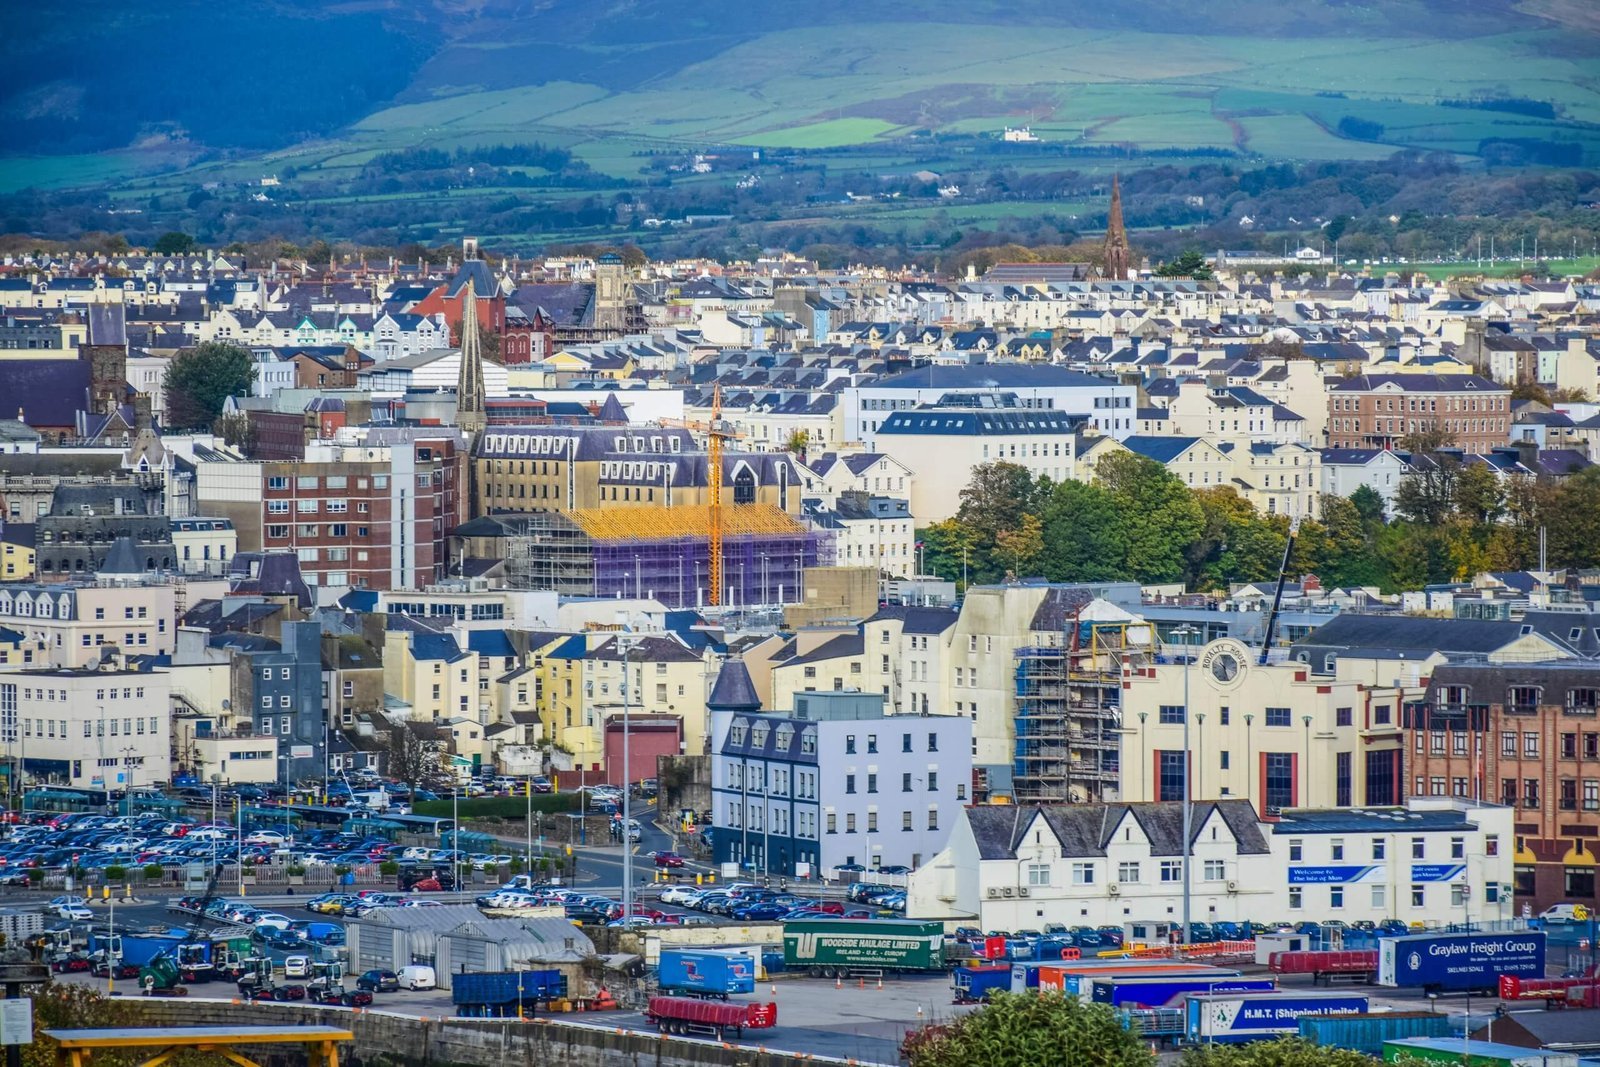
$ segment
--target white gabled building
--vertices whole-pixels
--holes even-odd
[[[1195,801],[1192,822],[1191,918],[1196,922],[1379,920],[1390,918],[1428,923],[1511,918],[1513,809],[1451,798],[1412,799],[1405,807],[1292,810],[1276,821],[1261,820],[1245,799]],[[1045,924],[1090,925],[1182,921],[1182,805],[1178,801],[1133,804],[1028,806],[980,805],[963,809],[945,849],[910,877],[907,917],[950,920],[992,929],[1041,929]]]

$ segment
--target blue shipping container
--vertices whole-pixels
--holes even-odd
[[[452,1003],[462,1010],[462,1014],[497,1014],[496,1008],[514,1010],[519,1006],[530,1008],[540,1001],[549,1001],[566,995],[567,983],[561,972],[554,970],[500,972],[464,972],[451,975]]]
[[[1378,984],[1393,987],[1451,991],[1497,988],[1500,976],[1543,977],[1545,973],[1546,937],[1542,931],[1519,931],[1508,933],[1427,934],[1387,939],[1379,948]]]
[[[1243,1042],[1299,1034],[1299,1019],[1305,1015],[1366,1014],[1369,1008],[1368,997],[1360,993],[1297,993],[1188,995],[1186,999],[1186,1033],[1190,1041]]]
[[[981,966],[967,967],[956,967],[952,973],[952,985],[958,1000],[976,1001],[981,1000],[991,991],[1008,991],[1011,985],[1013,969],[1002,966]]]
[[[1095,1003],[1105,1003],[1121,1008],[1157,1008],[1166,1006],[1185,994],[1203,993],[1276,992],[1276,978],[1191,977],[1130,979],[1124,976],[1111,978],[1094,978],[1090,984],[1090,1000]]]
[[[752,957],[741,953],[677,950],[665,950],[661,954],[658,970],[658,983],[662,992],[668,992],[725,997],[731,994],[754,993],[756,970]]]
[[[1304,1016],[1298,1021],[1300,1036],[1320,1046],[1351,1050],[1381,1058],[1385,1041],[1413,1037],[1449,1037],[1452,1033],[1452,1016],[1428,1012],[1393,1012],[1359,1016]]]

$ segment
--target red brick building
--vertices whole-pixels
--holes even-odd
[[[543,360],[554,351],[555,326],[542,310],[536,308],[531,316],[519,308],[513,306],[507,310],[505,330],[501,338],[500,361],[506,365],[524,364]]]
[[[470,280],[477,300],[477,320],[492,333],[504,334],[506,324],[506,300],[486,263],[480,260],[467,260],[450,280],[439,286],[409,309],[410,313],[425,317],[443,312],[453,339],[458,339],[463,313],[465,294]]]
[[[1600,847],[1600,668],[1577,660],[1527,664],[1478,662],[1440,665],[1433,671],[1426,704],[1407,708],[1407,778],[1412,795],[1476,797],[1515,808],[1515,898],[1537,912],[1552,903],[1571,902],[1597,907],[1597,851]]]
[[[1470,453],[1482,453],[1508,442],[1511,427],[1510,388],[1473,374],[1445,375],[1401,373],[1360,375],[1329,385],[1328,448],[1392,448],[1408,435],[1442,429],[1452,445]]]
[[[352,346],[344,346],[342,350],[335,348],[315,348],[295,351],[288,359],[294,368],[296,388],[348,389],[357,386],[358,372],[365,366],[371,366],[374,361]]]
[[[372,430],[358,446],[320,443],[309,446],[304,460],[261,463],[259,515],[260,543],[265,551],[295,551],[304,577],[309,585],[379,589],[417,588],[440,581],[447,573],[449,535],[466,519],[467,489],[464,448],[455,430]]]

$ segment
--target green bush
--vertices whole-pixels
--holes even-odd
[[[29,882],[36,886],[43,882],[45,875],[44,871],[39,869],[31,869],[28,873]]]
[[[299,865],[292,865],[286,868],[286,873],[291,876],[298,876],[303,877],[306,873],[306,867]]]
[[[482,797],[460,800],[458,809],[461,820],[498,817],[503,819],[522,820],[526,817],[529,801],[528,797]],[[533,812],[558,813],[579,810],[580,796],[576,793],[537,795],[531,798]],[[457,806],[450,799],[418,802],[413,809],[415,814],[448,818],[455,817]]]
[[[115,881],[119,881],[126,878],[128,872],[126,867],[119,865],[110,865],[105,868],[105,877],[108,882]]]
[[[524,865],[523,860],[519,857],[513,857],[509,865],[509,870],[512,875],[517,875],[523,873],[524,869]]]
[[[334,869],[335,876],[342,877],[351,872],[351,867],[344,865],[337,865]]]
[[[386,877],[395,877],[399,872],[399,864],[392,860],[385,860],[379,864],[379,872]]]
[[[154,881],[158,882],[165,876],[165,870],[161,864],[152,862],[146,865],[143,869],[144,876],[147,881]]]

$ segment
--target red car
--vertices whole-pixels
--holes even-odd
[[[832,915],[843,915],[846,909],[842,902],[834,900],[816,900],[806,903],[806,909]]]
[[[685,864],[685,858],[674,852],[658,852],[654,858],[657,868],[682,868]]]

